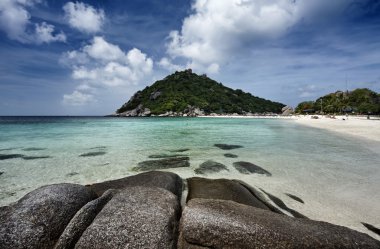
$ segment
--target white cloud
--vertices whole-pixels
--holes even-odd
[[[213,0],[195,0],[192,7],[193,13],[184,19],[181,30],[170,32],[167,47],[167,52],[173,59],[182,58],[188,60],[188,65],[194,65],[199,68],[211,72],[217,72],[220,66],[233,56],[243,51],[254,47],[255,42],[260,41],[277,38],[284,34],[292,27],[306,17],[310,18],[319,18],[314,13],[330,12],[330,14],[343,9],[343,6],[348,4],[353,0],[339,0],[335,1],[317,0],[302,1],[286,0],[231,0],[227,1]]]
[[[93,95],[84,93],[77,90],[75,90],[72,94],[68,94],[63,96],[63,102],[65,105],[69,105],[78,106],[87,104],[95,101],[95,100]]]
[[[169,58],[165,57],[164,57],[156,64],[158,65],[162,68],[170,72],[183,70],[186,68],[179,65],[173,64],[171,60]]]
[[[61,60],[62,63],[72,68],[72,78],[79,81],[80,85],[77,87],[76,91],[83,93],[90,91],[96,92],[96,89],[133,85],[137,85],[143,79],[151,73],[153,68],[153,60],[136,48],[132,49],[126,53],[118,46],[108,42],[102,37],[97,36],[93,38],[92,42],[78,50],[74,51],[70,51],[64,54]],[[87,102],[83,102],[85,105]]]
[[[93,6],[80,2],[68,2],[62,7],[65,13],[65,17],[67,20],[70,26],[82,32],[89,33],[95,33],[101,31],[102,26],[105,20],[105,15],[102,9],[97,10]]]
[[[9,39],[16,40],[23,43],[37,43],[35,44],[48,43],[58,41],[62,42],[66,41],[66,37],[64,33],[54,34],[55,30],[54,26],[45,22],[34,24],[34,28],[32,30],[33,24],[30,20],[31,16],[27,9],[28,7],[32,7],[36,4],[42,2],[39,0],[0,0],[0,29],[4,31],[7,35]]]

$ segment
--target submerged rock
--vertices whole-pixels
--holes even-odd
[[[106,152],[102,151],[98,151],[100,152],[90,152],[79,155],[81,157],[89,157],[98,156],[106,154]]]
[[[52,158],[49,156],[23,156],[22,158],[25,160],[32,160],[43,159]]]
[[[194,199],[187,203],[182,215],[180,229],[180,236],[178,246],[179,249],[195,248],[238,248],[242,249],[259,248],[358,248],[380,248],[380,242],[365,234],[340,226],[334,225],[324,222],[308,220],[309,219],[297,219],[271,212],[267,210],[260,209],[230,201],[220,200]]]
[[[29,148],[25,148],[21,150],[25,151],[39,151],[46,150],[46,148],[31,147]]]
[[[137,187],[128,187],[113,197],[103,208],[96,217],[88,228],[84,232],[76,244],[76,248],[101,248],[105,249],[110,248],[156,248],[158,249],[165,248],[169,249],[176,248],[177,236],[177,226],[180,209],[179,201],[175,195],[164,189],[159,188]]]
[[[4,174],[6,172],[0,171],[0,176]]]
[[[237,158],[238,156],[234,154],[228,153],[224,154],[225,157],[230,158]]]
[[[79,174],[78,172],[73,172],[66,174],[67,177],[71,177]]]
[[[269,210],[267,206],[253,195],[243,186],[237,182],[231,180],[223,179],[210,179],[195,177],[187,179],[188,187],[189,191],[188,192],[187,201],[198,198],[210,199],[214,199],[229,200],[239,203],[256,207]]]
[[[153,155],[148,156],[148,158],[153,158],[151,159],[160,158],[170,158],[181,157],[185,157],[189,155],[177,154],[155,154]]]
[[[300,198],[292,194],[286,193],[286,195],[295,200],[303,204],[304,204],[304,201]]]
[[[0,154],[0,160],[14,159],[18,158],[22,158],[25,156],[21,154]]]
[[[150,171],[127,177],[121,179],[113,180],[86,186],[96,193],[99,197],[106,191],[110,189],[122,189],[128,187],[137,186],[154,187],[166,189],[176,195],[180,199],[182,193],[183,183],[182,179],[178,175],[174,173],[168,172],[154,171]]]
[[[208,160],[200,165],[197,169],[194,170],[196,174],[201,174],[216,173],[222,171],[222,170],[229,171],[227,167],[223,164],[210,160]]]
[[[219,148],[223,150],[230,150],[235,149],[242,148],[244,147],[240,145],[236,145],[222,144],[214,144],[214,146]]]
[[[170,150],[170,152],[177,153],[185,152],[191,150],[187,148],[184,148],[182,149]]]
[[[375,233],[380,236],[380,228],[378,228],[370,224],[362,222],[363,225],[369,230]]]
[[[249,162],[240,161],[238,162],[234,162],[233,165],[237,171],[238,170],[240,173],[245,174],[255,173],[260,174],[264,174],[268,176],[271,176],[271,173],[260,167],[256,165]]]
[[[146,171],[160,169],[178,168],[183,167],[190,167],[189,158],[190,157],[176,157],[174,158],[166,158],[157,160],[153,160],[145,161],[138,163],[138,166],[133,168],[133,170],[138,171]]]
[[[5,209],[0,209],[0,242],[1,248],[34,248],[39,249],[52,248],[70,220],[81,207],[90,201],[95,198],[95,194],[87,189],[83,186],[75,184],[55,184],[39,188],[27,194],[17,202],[12,204]]]

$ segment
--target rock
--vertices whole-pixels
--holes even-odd
[[[362,222],[363,225],[369,230],[375,233],[380,236],[380,228],[378,228],[370,224]]]
[[[222,170],[229,171],[227,167],[224,165],[220,163],[210,160],[208,160],[200,165],[197,169],[194,170],[196,174],[201,174],[216,173],[222,171]]]
[[[23,156],[22,158],[25,160],[32,160],[43,159],[52,158],[49,156]]]
[[[237,171],[238,170],[240,173],[245,174],[255,173],[258,174],[264,174],[268,176],[271,176],[271,173],[260,167],[256,165],[249,162],[240,161],[238,162],[234,162],[233,165]]]
[[[229,200],[263,209],[270,210],[264,203],[259,200],[249,191],[243,186],[237,182],[231,180],[223,179],[210,179],[195,177],[187,179],[188,187],[188,192],[187,201],[189,201],[196,198],[213,199]]]
[[[96,197],[94,193],[83,186],[75,184],[55,184],[39,188],[27,194],[17,202],[10,205],[8,208],[0,210],[0,242],[1,248],[35,248],[37,249],[52,248],[70,220],[81,207]]]
[[[138,171],[146,171],[160,169],[178,168],[183,167],[190,167],[189,158],[190,157],[177,157],[175,158],[166,158],[157,160],[153,160],[145,161],[138,163],[138,166],[133,168],[133,170]]]
[[[140,116],[146,117],[151,115],[151,110],[148,108],[144,108],[143,112],[139,114],[141,115]]]
[[[170,158],[181,157],[185,157],[189,155],[177,154],[171,154],[173,155],[167,154],[155,154],[153,155],[148,156],[148,158],[156,159],[157,158]]]
[[[73,172],[66,174],[67,177],[71,177],[79,174],[78,172]]]
[[[240,145],[236,145],[222,144],[214,144],[214,146],[219,148],[223,150],[230,150],[235,149],[242,148],[244,147]]]
[[[292,194],[286,193],[286,195],[295,200],[303,204],[304,204],[304,201],[300,198]]]
[[[4,174],[6,172],[0,171],[0,176]]]
[[[271,212],[267,210],[260,209],[230,201],[219,200],[193,199],[188,203],[183,212],[180,228],[180,237],[178,247],[180,249],[195,248],[237,248],[241,249],[256,248],[341,248],[380,248],[380,242],[365,234],[340,226],[334,225],[324,222],[308,220],[309,219],[297,219]]]
[[[107,153],[103,151],[99,151],[97,152],[90,152],[79,155],[81,157],[91,157],[98,156],[106,154]]]
[[[158,91],[155,91],[150,94],[150,100],[156,100],[161,94],[161,92],[157,90]]]
[[[99,213],[91,224],[84,232],[76,245],[76,248],[155,248],[159,249],[164,248],[176,248],[178,218],[180,210],[179,202],[176,196],[167,190],[159,188],[137,187],[128,187],[117,194],[109,201]]]
[[[0,160],[5,160],[9,159],[22,158],[25,156],[21,154],[0,154]]]
[[[180,152],[179,153],[188,151],[191,149],[185,148],[182,149],[170,150],[170,152],[176,153]]]
[[[32,147],[28,148],[21,149],[24,151],[39,151],[46,150],[46,148]]]
[[[228,153],[224,154],[225,157],[230,158],[237,158],[238,156],[234,154]]]
[[[88,203],[81,208],[75,215],[71,220],[60,237],[54,248],[55,249],[67,249],[74,248],[76,243],[80,238],[85,230],[89,227],[97,215],[109,201],[113,196],[116,192],[116,190],[108,190],[100,197]]]
[[[86,186],[96,193],[99,197],[100,196],[109,189],[122,189],[128,187],[137,186],[154,187],[166,189],[176,195],[179,199],[181,198],[183,183],[182,179],[176,174],[170,172],[152,171],[149,172],[141,173],[133,176],[127,177],[121,179],[113,180]]]
[[[282,115],[287,116],[288,116],[294,113],[294,112],[293,108],[289,106],[284,106],[286,107],[283,107],[281,111],[282,111]]]

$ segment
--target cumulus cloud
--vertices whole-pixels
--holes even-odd
[[[92,6],[81,2],[68,2],[62,7],[65,13],[65,17],[68,22],[70,26],[82,32],[87,33],[95,33],[101,31],[102,26],[105,20],[105,15],[103,9],[96,9]]]
[[[95,101],[93,95],[80,92],[80,91],[75,90],[72,94],[65,94],[63,97],[63,103],[69,105],[78,106],[87,104]]]
[[[62,42],[66,41],[66,35],[62,32],[55,34],[55,28],[53,25],[43,22],[40,24],[37,23],[33,24],[30,20],[31,16],[27,9],[41,2],[40,0],[0,0],[0,29],[4,31],[7,35],[9,39],[16,40],[23,43],[34,43],[38,44],[45,43],[56,42],[57,41]]]
[[[143,79],[152,72],[153,66],[153,60],[136,48],[132,49],[125,53],[119,46],[106,41],[103,37],[97,36],[93,38],[90,44],[84,46],[78,50],[66,52],[60,61],[72,69],[72,78],[78,81],[80,84],[74,92],[77,92],[93,96],[94,92],[94,89],[134,85],[136,85]],[[68,104],[70,99],[63,102]],[[85,105],[87,102],[83,102]]]
[[[192,65],[197,68],[212,72],[217,72],[220,66],[230,57],[246,48],[250,48],[254,47],[255,42],[260,41],[277,38],[284,34],[297,23],[306,18],[316,17],[317,14],[312,15],[312,13],[334,13],[342,9],[346,5],[353,1],[351,0],[339,0],[335,1],[315,0],[305,1],[283,0],[232,0],[228,1],[212,0],[195,0],[192,6],[193,13],[184,19],[181,30],[179,31],[171,31],[169,35],[169,41],[167,45],[167,52],[172,59],[181,58],[188,60],[188,65]]]

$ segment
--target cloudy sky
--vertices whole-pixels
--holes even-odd
[[[232,88],[240,88],[255,95],[294,106],[301,101],[315,99],[323,94],[340,90],[366,87],[380,92],[380,0],[167,0],[119,0],[87,1],[35,0],[0,0],[0,115],[100,115],[112,113],[135,92],[177,70],[191,68],[199,74],[206,73],[212,78]]]

